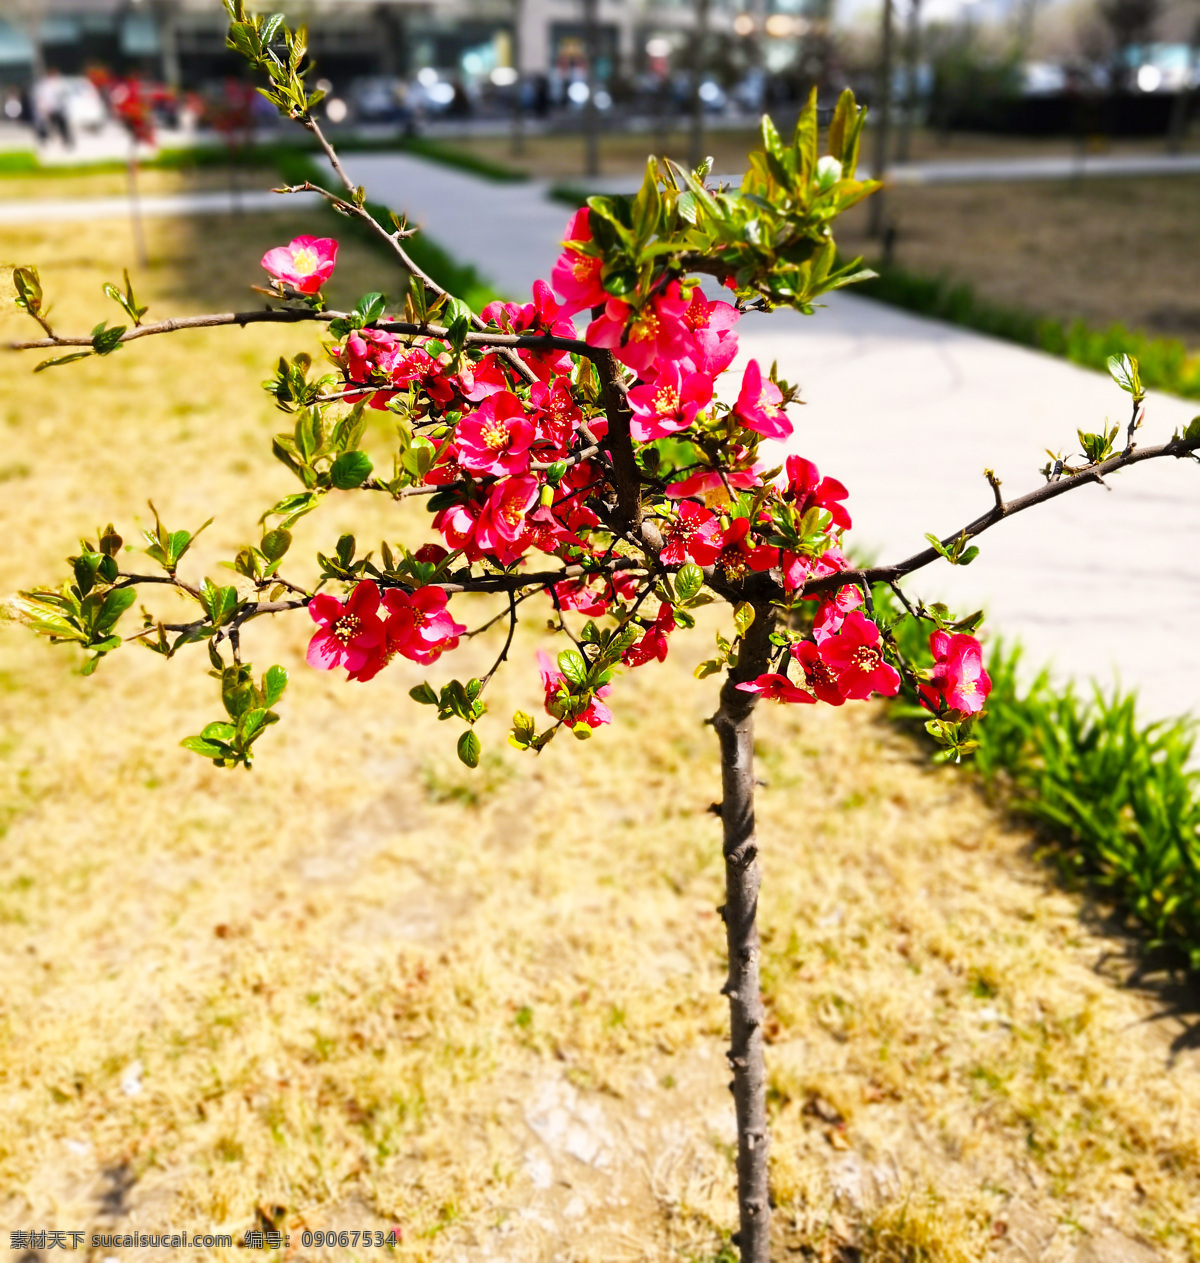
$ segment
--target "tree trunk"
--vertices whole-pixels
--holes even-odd
[[[759,979],[759,938],[756,917],[761,874],[757,858],[754,806],[755,777],[753,743],[753,714],[757,695],[738,690],[736,686],[769,670],[772,647],[768,639],[775,625],[775,609],[767,604],[756,608],[756,618],[743,643],[737,668],[731,671],[721,693],[721,706],[713,722],[720,741],[723,795],[721,810],[726,878],[726,900],[722,913],[727,932],[729,971],[723,992],[729,997],[731,1017],[731,1045],[728,1056],[732,1072],[738,1136],[737,1172],[740,1227],[735,1239],[743,1263],[769,1263],[770,1208],[768,1182],[768,1131],[766,1113],[766,1082],[762,1035],[763,1007]]]
[[[917,79],[919,71],[921,35],[920,0],[909,0],[907,36],[905,48],[905,104],[902,128],[898,137],[897,162],[909,162],[911,151],[911,139],[920,102]]]

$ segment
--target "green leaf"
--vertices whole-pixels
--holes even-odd
[[[437,694],[427,682],[423,682],[409,690],[409,695],[415,702],[425,705],[439,705],[439,700]]]
[[[233,741],[236,735],[236,727],[232,724],[220,721],[210,723],[202,730],[201,737],[207,741],[221,741],[228,742]]]
[[[350,490],[360,487],[371,475],[373,468],[372,462],[367,454],[361,451],[348,451],[338,456],[332,466],[330,473],[332,485],[339,490]]]
[[[299,518],[314,510],[320,502],[319,493],[312,491],[294,493],[285,497],[261,516],[260,523],[265,522],[266,518],[273,516],[280,516],[284,519],[278,526],[290,529]]]
[[[264,674],[262,691],[266,707],[273,707],[282,695],[288,683],[289,678],[287,670],[283,666],[274,665]]]
[[[201,736],[190,736],[181,741],[181,746],[208,758],[215,759],[220,759],[233,756],[231,747],[225,744],[208,740]]]
[[[573,686],[580,687],[585,683],[588,672],[588,667],[582,655],[575,650],[564,650],[558,654],[558,666],[564,678]]]
[[[468,729],[460,737],[457,744],[457,753],[460,760],[468,767],[474,769],[479,765],[481,750],[481,743],[473,729]]]
[[[1130,394],[1135,402],[1139,402],[1146,396],[1141,381],[1137,358],[1126,354],[1108,356],[1107,364],[1108,371],[1120,388]]]
[[[378,320],[383,314],[386,301],[385,294],[378,292],[372,292],[362,296],[355,308],[355,315],[360,318],[362,324],[369,324]]]
[[[293,537],[290,531],[285,528],[277,527],[263,535],[260,547],[262,552],[269,562],[279,561],[287,552],[291,546]]]
[[[675,578],[675,590],[679,599],[684,602],[691,601],[699,592],[703,585],[704,579],[703,572],[699,566],[690,562],[680,568]]]
[[[132,587],[111,590],[106,596],[95,621],[95,630],[100,633],[109,633],[120,617],[136,599],[136,590]]]
[[[513,714],[513,731],[515,736],[527,745],[533,741],[536,733],[536,726],[533,717],[522,711],[518,710]]]
[[[755,612],[753,606],[748,602],[742,602],[734,609],[734,622],[739,636],[744,637],[755,619]]]
[[[84,351],[51,358],[38,363],[33,370],[34,373],[39,373],[49,368],[64,365],[88,357],[93,353],[90,351]]]

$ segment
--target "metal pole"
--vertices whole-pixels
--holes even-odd
[[[875,130],[875,156],[872,177],[881,181],[886,175],[890,137],[891,117],[891,98],[893,26],[892,0],[883,0],[881,51],[878,79],[878,119]],[[880,190],[870,200],[869,236],[876,238],[883,235],[885,219],[885,190]]]
[[[693,169],[699,166],[705,159],[704,103],[700,93],[706,66],[708,34],[709,0],[695,0],[695,24],[691,92],[691,124],[689,150],[689,164]]]
[[[584,41],[587,75],[588,95],[584,110],[585,154],[585,175],[596,176],[600,174],[599,132],[599,114],[595,101],[598,86],[596,68],[599,50],[598,0],[583,0]]]

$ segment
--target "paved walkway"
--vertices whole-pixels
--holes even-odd
[[[981,471],[994,467],[1010,496],[1038,486],[1046,447],[1071,451],[1077,428],[1098,429],[1105,418],[1126,422],[1126,398],[1104,374],[840,292],[811,318],[788,312],[746,317],[739,327],[743,359],[778,360],[781,372],[804,389],[792,446],[848,485],[857,543],[887,561],[924,547],[924,532],[948,533],[988,507],[992,497]],[[968,569],[939,563],[908,582],[908,590],[962,609],[987,608],[992,632],[1022,639],[1033,664],[1051,661],[1069,676],[1138,687],[1146,714],[1160,717],[1200,708],[1200,670],[1195,649],[1200,621],[1200,471],[1190,462],[1165,462],[1131,469],[1113,479],[1110,491],[1090,485],[995,528],[980,541],[981,555]],[[526,294],[534,278],[548,275],[569,212],[545,201],[537,186],[496,185],[406,156],[351,154],[347,160],[352,177],[366,184],[372,196],[404,211],[454,254],[515,296]],[[1143,441],[1161,441],[1200,411],[1200,405],[1154,393],[1149,400]]]

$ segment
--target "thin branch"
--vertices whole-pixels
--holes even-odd
[[[485,686],[499,668],[507,659],[510,647],[511,647],[517,623],[516,601],[513,593],[509,591],[508,600],[509,629],[504,645],[493,665],[482,679],[481,685]]]
[[[963,528],[948,535],[942,542],[944,548],[951,548],[960,538],[973,539],[1003,519],[1060,496],[1085,483],[1103,484],[1103,478],[1128,466],[1160,457],[1186,458],[1200,450],[1200,437],[1190,439],[1178,438],[1157,446],[1129,449],[1085,470],[1075,472],[1067,477],[1046,483],[1041,487],[1014,500],[1004,502],[995,486],[997,502],[993,508]],[[846,570],[812,580],[805,584],[805,595],[838,589],[851,584],[892,583],[936,561],[941,555],[935,548],[929,547],[893,565]]]
[[[265,308],[253,311],[213,313],[197,316],[181,317],[140,325],[126,331],[118,341],[122,345],[144,337],[195,329],[263,323],[303,323],[312,321],[326,323],[336,319],[348,319],[352,313],[336,311],[314,311],[308,308]],[[483,330],[466,334],[466,345],[500,350],[565,351],[595,360],[607,353],[582,341],[548,334],[517,334],[487,331],[486,326]],[[405,336],[447,337],[448,330],[443,326],[394,320],[375,322],[365,327]],[[53,336],[47,338],[9,343],[7,349],[16,351],[56,349],[62,347],[92,347],[92,335]],[[376,385],[375,390],[388,388]]]

